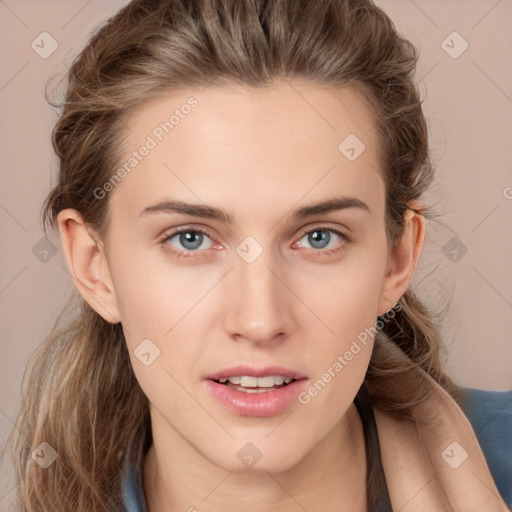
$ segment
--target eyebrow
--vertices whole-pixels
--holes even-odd
[[[227,223],[232,223],[232,217],[224,210],[214,207],[202,204],[187,203],[182,201],[167,199],[152,205],[148,206],[143,209],[138,217],[153,213],[177,213],[216,220]],[[352,208],[356,208],[371,214],[369,206],[361,200],[355,197],[345,196],[338,196],[303,207],[296,209],[292,214],[293,219],[301,220],[312,216]]]

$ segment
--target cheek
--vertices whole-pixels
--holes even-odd
[[[141,386],[151,400],[169,400],[171,396],[165,394],[176,387],[174,396],[179,396],[180,390],[172,376],[181,382],[186,376],[197,373],[197,367],[201,352],[201,337],[197,327],[208,312],[205,308],[206,301],[202,300],[214,286],[219,278],[199,270],[172,265],[165,260],[166,255],[154,252],[154,257],[150,258],[147,253],[133,251],[129,253],[122,250],[123,245],[112,251],[112,274],[124,332],[134,371]]]
[[[316,407],[324,408],[325,413],[333,418],[337,417],[351,402],[363,380],[370,360],[376,331],[377,312],[384,265],[386,261],[380,261],[372,251],[366,251],[366,259],[363,253],[335,269],[328,279],[323,279],[322,286],[312,287],[313,282],[303,282],[303,290],[312,289],[316,292],[309,295],[309,306],[323,322],[315,343],[316,349],[314,353],[316,371],[310,387],[305,392],[303,403],[316,402]]]
[[[180,266],[170,261],[170,257],[155,247],[141,251],[123,251],[121,244],[112,251],[111,261],[112,275],[117,300],[121,314],[122,323],[127,332],[138,336],[162,338],[180,319],[187,315],[215,283],[218,279],[211,271],[207,272],[198,268]]]
[[[340,350],[352,339],[358,336],[358,334],[375,325],[382,283],[384,261],[367,261],[362,257],[355,257],[333,268],[331,272],[319,279],[315,276],[300,280],[300,296],[307,298],[307,303],[311,310],[324,324],[322,331],[327,337],[333,341],[333,349]]]

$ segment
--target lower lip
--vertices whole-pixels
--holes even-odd
[[[286,386],[272,391],[253,393],[248,393],[231,388],[223,384],[218,383],[212,380],[206,380],[206,385],[213,396],[230,411],[243,416],[266,417],[279,415],[287,409],[297,400],[298,396],[305,385],[306,379],[300,379],[292,382]]]

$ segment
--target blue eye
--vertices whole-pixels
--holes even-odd
[[[315,229],[306,233],[302,238],[307,237],[309,243],[311,243],[315,249],[325,249],[327,245],[328,245],[332,238],[331,233],[335,233],[334,230],[329,229],[325,229],[319,228],[320,229]]]
[[[328,254],[328,255],[336,253],[339,251],[344,249],[352,240],[349,236],[344,234],[337,230],[330,228],[320,226],[312,229],[306,230],[302,232],[300,240],[307,238],[308,242],[313,248],[318,250],[314,251],[319,256]],[[333,247],[328,247],[329,243],[333,240],[332,234],[333,234],[342,241],[340,242],[335,242]]]
[[[161,243],[164,250],[171,253],[179,258],[191,258],[201,256],[202,252],[213,247],[213,241],[208,247],[201,247],[207,238],[211,240],[211,238],[207,232],[198,228],[185,228],[180,228],[165,236]],[[325,227],[317,227],[302,232],[298,241],[293,244],[294,249],[302,239],[307,238],[308,242],[311,246],[316,257],[317,256],[328,255],[336,253],[344,249],[348,243],[352,242],[351,238],[337,230]],[[170,242],[175,238],[180,247]],[[328,246],[334,240],[333,246]],[[337,242],[336,237],[339,239]]]
[[[183,228],[173,232],[164,239],[164,243],[170,243],[170,241],[176,238],[183,248],[187,251],[195,251],[200,248],[204,240],[205,236],[209,238],[208,234],[204,231],[197,229],[193,229]],[[184,251],[178,249],[178,251],[182,253]]]

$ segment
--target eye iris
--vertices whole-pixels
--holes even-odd
[[[188,231],[180,233],[179,238],[181,244],[189,250],[196,249],[201,245],[203,236],[201,233],[193,231]],[[189,243],[192,243],[192,246],[188,246]],[[198,239],[200,243],[196,243]],[[195,243],[194,241],[195,238]]]
[[[315,244],[319,242],[321,243],[326,241],[327,239],[327,243],[326,246],[328,244],[330,240],[330,234],[328,231],[324,230],[315,230],[309,234],[310,241],[313,247],[318,248],[324,248],[325,246],[326,245],[322,246],[319,247],[315,245]]]

